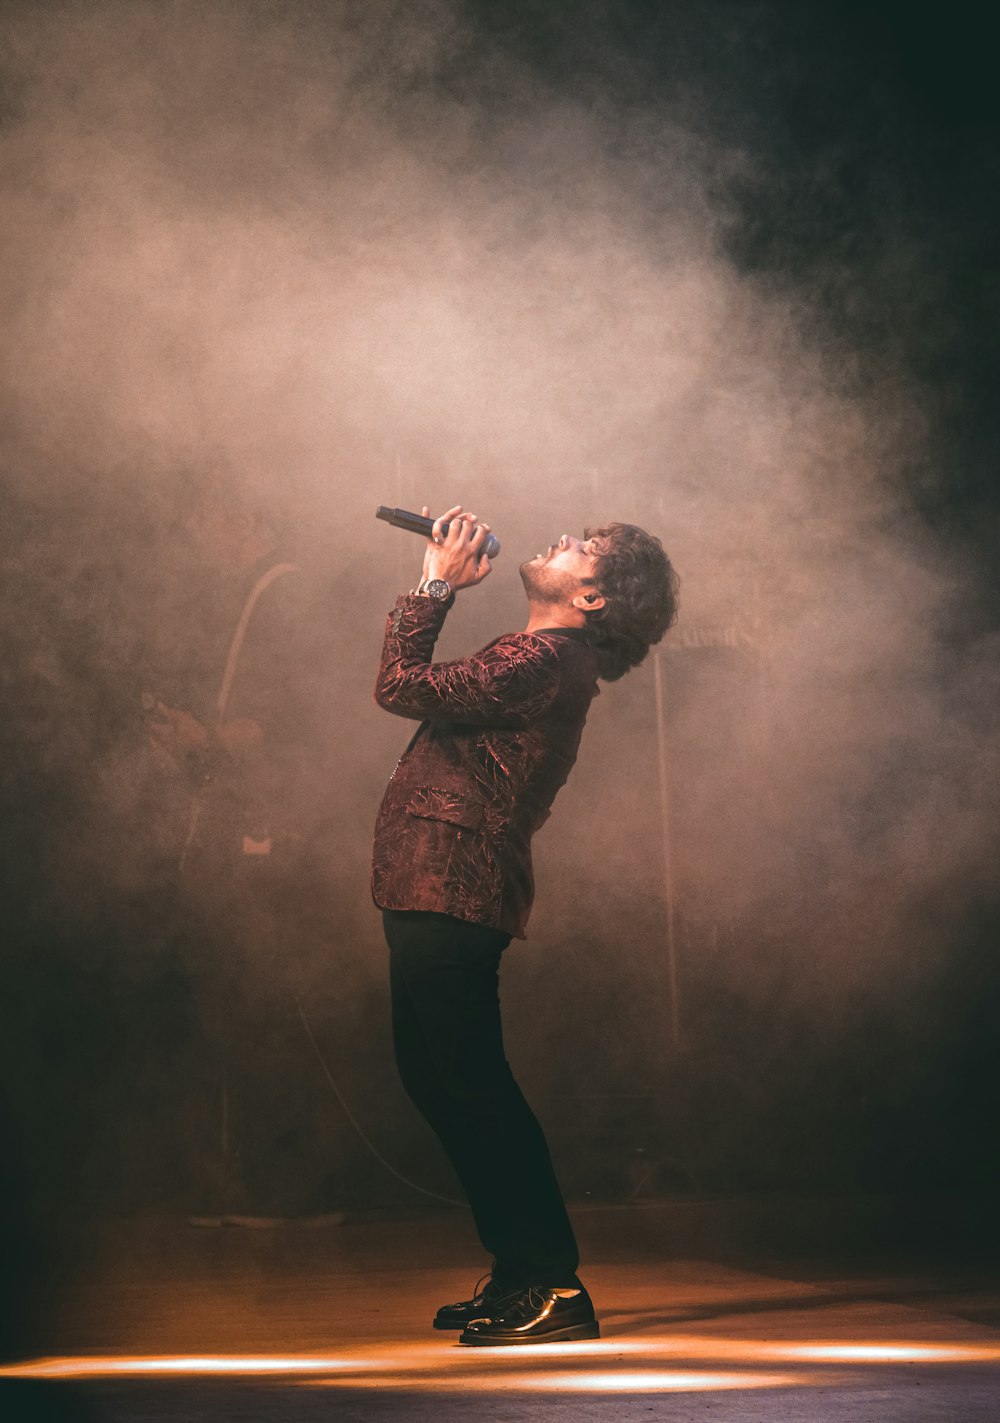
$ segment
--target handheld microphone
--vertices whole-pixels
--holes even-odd
[[[404,510],[380,505],[376,511],[376,518],[384,521],[395,527],[419,534],[427,538],[431,537],[434,522],[431,518]],[[496,536],[491,533],[487,535],[483,551],[488,559],[493,560],[499,554],[501,546]],[[446,523],[441,526],[442,533],[446,535],[450,526]]]

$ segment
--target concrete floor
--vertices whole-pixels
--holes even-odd
[[[658,1235],[651,1210],[594,1211],[575,1212],[585,1259],[583,1274],[602,1318],[602,1340],[527,1349],[468,1350],[428,1327],[437,1305],[470,1292],[481,1256],[466,1214],[428,1213],[271,1229],[197,1229],[174,1222],[134,1222],[103,1237],[85,1283],[65,1294],[44,1356],[0,1371],[0,1407],[5,1423],[38,1418],[179,1423],[315,1419],[463,1420],[479,1414],[495,1423],[529,1419],[678,1420],[911,1423],[1000,1419],[1000,1292],[981,1270],[844,1270],[676,1259]]]

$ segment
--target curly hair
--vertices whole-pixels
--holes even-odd
[[[633,524],[612,523],[585,531],[585,537],[605,544],[598,568],[596,585],[607,601],[601,609],[586,614],[588,639],[597,654],[601,679],[614,682],[643,661],[652,645],[658,643],[677,618],[679,580],[659,539]]]

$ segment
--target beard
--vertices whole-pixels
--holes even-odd
[[[519,571],[527,596],[531,602],[550,605],[569,603],[580,590],[579,580],[568,573],[558,570],[551,570],[531,560],[520,565]]]

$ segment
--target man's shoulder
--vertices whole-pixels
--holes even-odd
[[[559,639],[531,632],[514,631],[502,634],[483,647],[475,656],[495,660],[508,660],[513,663],[521,661],[535,661],[541,664],[557,665],[560,655]]]
[[[572,628],[566,629],[553,628],[529,632],[525,631],[506,635],[516,641],[521,650],[530,652],[544,659],[566,663],[581,664],[596,663],[596,656],[584,630]]]
[[[570,628],[565,629],[553,628],[533,631],[522,630],[504,633],[487,646],[500,642],[511,642],[523,646],[528,645],[551,651],[561,651],[571,647],[589,647],[584,629]]]
[[[521,668],[537,676],[573,682],[597,683],[597,657],[585,636],[567,636],[560,630],[541,630],[532,632],[522,631],[503,634],[475,655],[497,673],[506,667],[514,676]]]

